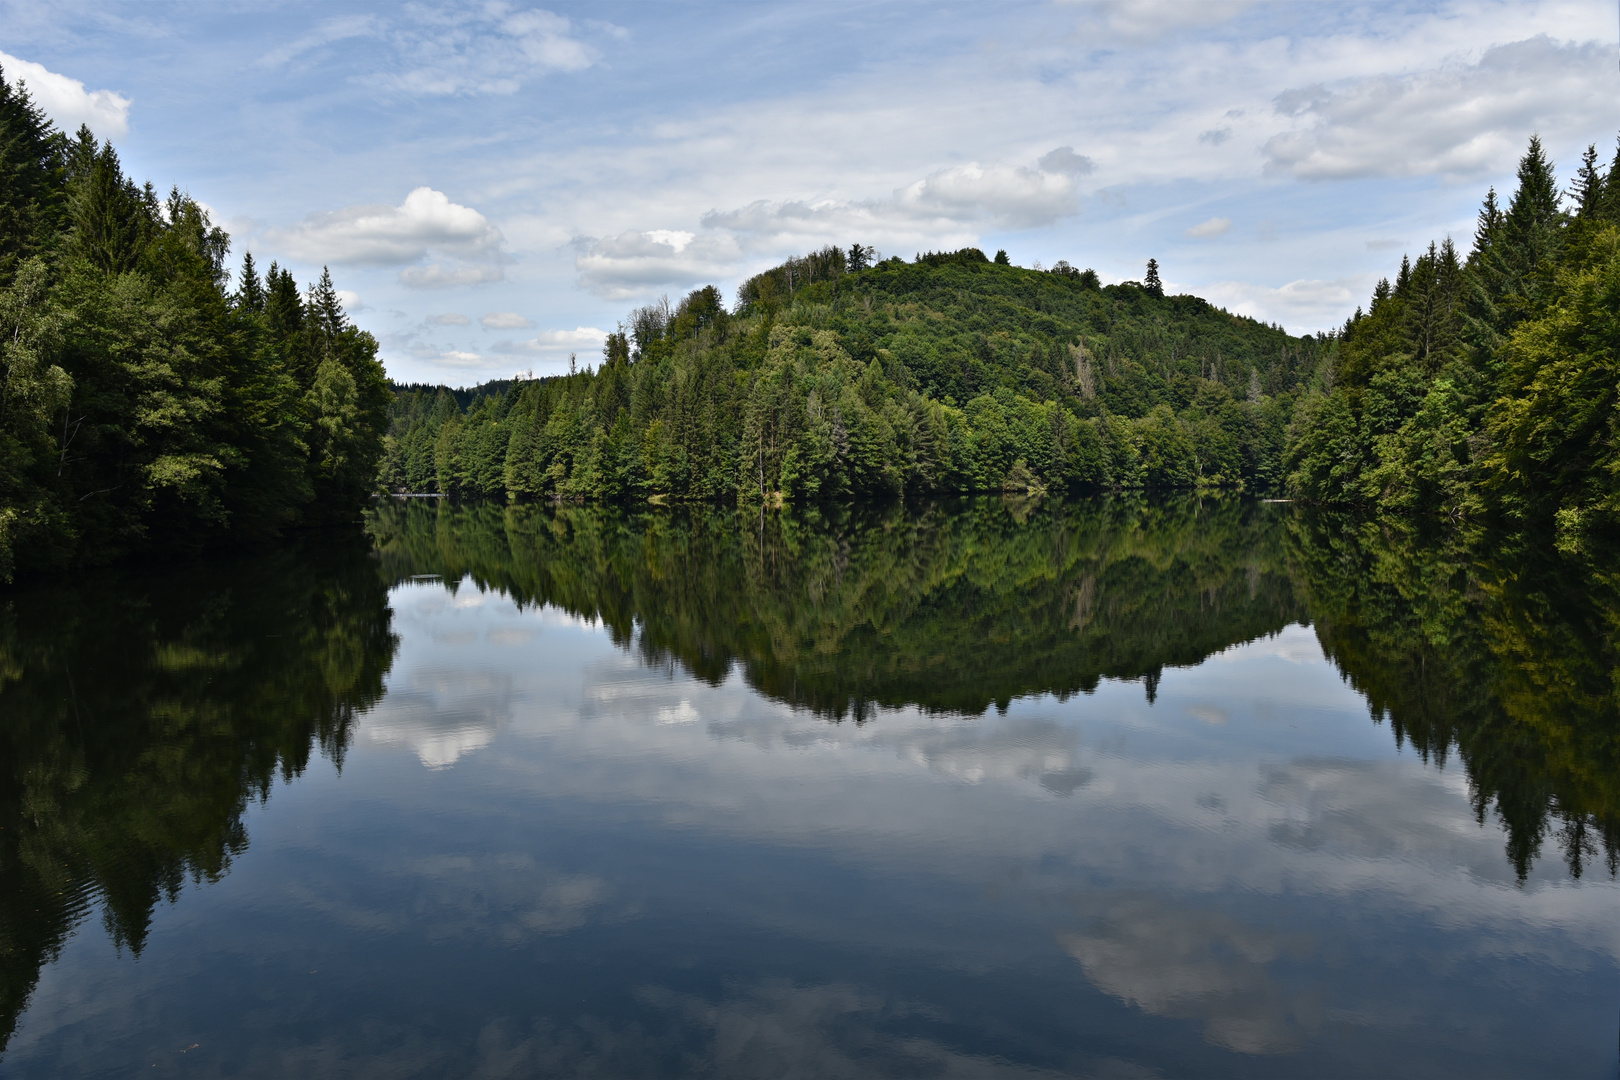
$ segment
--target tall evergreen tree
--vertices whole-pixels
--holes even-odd
[[[1162,282],[1159,273],[1159,266],[1155,258],[1150,258],[1147,263],[1143,286],[1145,291],[1156,298],[1164,295]]]
[[[242,267],[239,276],[238,288],[235,299],[238,309],[260,315],[265,309],[266,298],[264,288],[258,276],[252,253],[248,251],[244,255]]]

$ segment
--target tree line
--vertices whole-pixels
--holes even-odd
[[[231,290],[228,237],[196,201],[176,187],[165,197],[125,175],[115,149],[82,126],[72,138],[55,129],[22,86],[0,77],[0,578],[148,552],[190,552],[213,542],[271,537],[290,525],[353,517],[372,493],[391,397],[373,338],[348,321],[328,273],[303,293],[289,271],[273,263],[262,278],[249,253]]]

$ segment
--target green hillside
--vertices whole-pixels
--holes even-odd
[[[990,259],[977,249],[862,265],[866,250],[858,245],[794,259],[743,284],[733,309],[709,286],[677,303],[632,311],[594,368],[567,376],[514,383],[463,405],[448,388],[399,390],[381,478],[394,491],[601,498],[810,499],[904,493],[1071,487],[1273,487],[1281,483],[1287,428],[1297,401],[1332,344],[1328,338],[1299,338],[1189,296],[1165,296],[1155,279],[1100,288],[1091,271],[1023,269]]]

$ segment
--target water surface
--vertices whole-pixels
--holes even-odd
[[[1425,537],[1244,501],[984,502],[803,512],[387,505],[371,518],[369,539],[327,540],[297,552],[16,591],[0,625],[0,1067],[9,1076],[1069,1076],[1614,1076],[1620,975],[1613,579],[1497,537]]]

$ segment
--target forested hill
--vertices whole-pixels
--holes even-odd
[[[211,543],[269,536],[294,523],[355,517],[371,494],[391,397],[372,337],[349,324],[328,275],[303,295],[289,272],[272,264],[262,280],[248,255],[233,290],[226,266],[230,240],[200,205],[176,188],[165,198],[125,177],[115,150],[82,127],[72,139],[53,129],[22,88],[0,78],[0,582],[22,572],[102,562],[133,553],[184,554]]]
[[[1620,527],[1620,153],[1606,171],[1590,147],[1566,192],[1533,138],[1505,208],[1490,191],[1466,255],[1448,238],[1409,258],[1338,331],[1300,339],[1189,296],[1165,296],[1151,260],[1144,281],[1101,287],[1092,271],[1022,269],[974,249],[867,264],[869,248],[825,249],[748,280],[731,310],[714,287],[631,313],[594,368],[561,377],[462,391],[417,387],[397,391],[381,481],[394,490],[566,497],[810,499],[855,495],[1058,487],[1232,487],[1281,491],[1311,502],[1557,528],[1559,545],[1574,551],[1592,531]]]
[[[903,493],[1089,486],[1279,486],[1290,418],[1333,344],[1328,337],[1299,338],[1189,296],[1165,296],[1154,264],[1142,282],[1101,287],[1095,274],[1060,263],[1050,271],[1019,268],[974,249],[866,264],[870,250],[859,245],[796,258],[745,283],[733,308],[710,286],[680,300],[635,310],[606,344],[600,362],[568,376],[512,383],[491,394],[417,387],[398,389],[381,479],[399,491],[603,498],[806,499]]]

